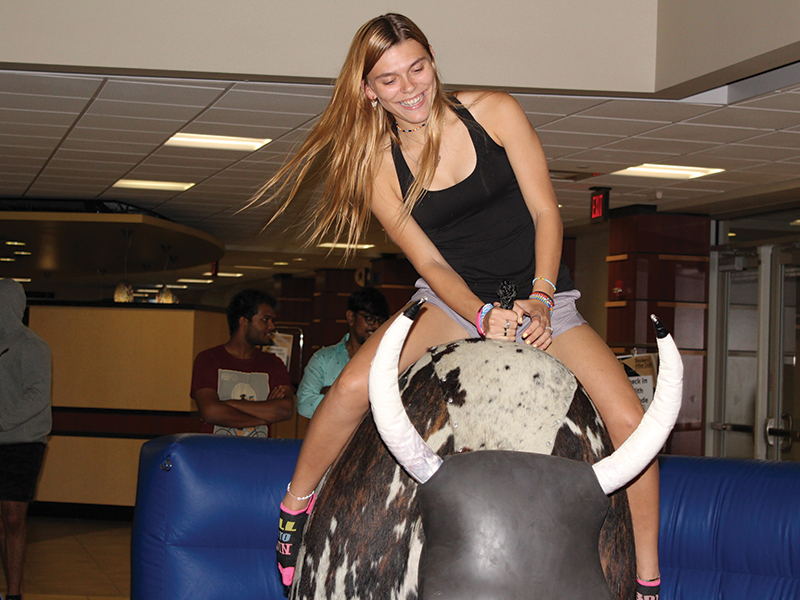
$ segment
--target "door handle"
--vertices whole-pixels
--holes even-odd
[[[742,424],[732,423],[728,423],[712,422],[710,426],[712,430],[719,431],[728,431],[748,433],[754,433],[755,429],[753,425]]]
[[[766,425],[766,435],[767,443],[771,446],[775,446],[775,438],[779,438],[780,450],[790,450],[794,440],[800,441],[800,431],[793,430],[793,419],[791,415],[783,414],[781,417],[781,427],[775,427],[775,419],[768,419]]]

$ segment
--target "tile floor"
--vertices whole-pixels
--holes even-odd
[[[131,524],[126,522],[52,518],[30,516],[28,520],[28,542],[24,580],[26,600],[112,600],[127,599],[130,595],[130,552]],[[6,584],[4,576],[0,568],[0,593],[5,594]]]

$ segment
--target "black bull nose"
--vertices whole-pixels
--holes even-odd
[[[419,597],[423,600],[500,600],[538,598],[590,598],[604,600],[611,598],[601,564],[597,541],[610,503],[589,464],[553,456],[507,451],[484,451],[449,456],[433,476],[417,489],[425,538],[419,573]]]

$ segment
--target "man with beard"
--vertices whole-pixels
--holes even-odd
[[[201,352],[195,359],[190,396],[195,400],[204,423],[200,431],[228,435],[239,435],[251,437],[268,437],[270,424],[290,419],[294,413],[293,390],[287,368],[278,357],[259,348],[272,343],[270,336],[275,329],[275,308],[277,301],[271,294],[252,289],[247,289],[235,294],[227,308],[227,317],[231,336],[227,343]]]

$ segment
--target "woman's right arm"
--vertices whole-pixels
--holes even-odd
[[[430,239],[413,218],[405,214],[400,189],[391,159],[384,157],[379,169],[372,193],[372,211],[394,243],[398,245],[420,275],[437,295],[452,309],[470,322],[474,323],[478,312],[484,304],[471,290],[460,275],[453,270]],[[509,331],[509,336],[502,335],[507,320],[518,324],[518,315],[513,311],[496,308],[491,310],[484,320],[483,327],[487,337],[499,339],[513,339],[513,331]]]

